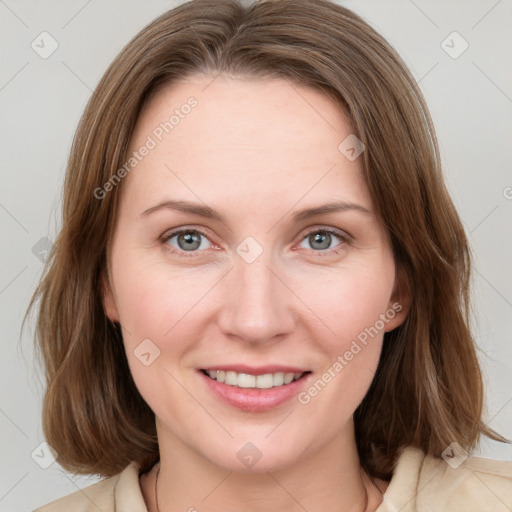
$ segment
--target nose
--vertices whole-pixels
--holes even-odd
[[[224,335],[254,344],[276,340],[293,331],[295,327],[294,305],[299,301],[286,285],[286,278],[273,268],[274,266],[264,251],[262,255],[254,262],[248,263],[241,258],[236,258],[233,269],[224,281],[219,304],[219,313],[218,320],[219,326]]]

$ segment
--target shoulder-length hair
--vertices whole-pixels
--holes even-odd
[[[476,446],[482,434],[499,441],[509,442],[482,422],[483,384],[474,340],[470,331],[470,254],[467,238],[444,184],[436,135],[421,91],[400,57],[372,27],[356,14],[328,0],[268,0],[245,6],[235,0],[193,0],[164,13],[141,31],[113,61],[90,98],[77,129],[70,155],[64,185],[62,227],[26,314],[39,302],[35,338],[44,360],[47,385],[43,410],[43,430],[63,467],[76,473],[116,474],[133,459],[146,469],[159,458],[154,414],[139,394],[130,374],[119,325],[108,320],[102,304],[102,277],[123,182],[116,183],[108,194],[97,194],[104,184],[112,181],[126,160],[130,138],[143,105],[161,88],[196,73],[217,73],[285,79],[291,83],[323,91],[348,115],[355,133],[367,149],[361,154],[365,179],[377,212],[388,233],[397,267],[404,273],[413,300],[405,323],[385,335],[380,361],[372,385],[354,415],[360,462],[375,476],[389,480],[401,446],[412,444],[437,457],[454,441],[468,451]]]

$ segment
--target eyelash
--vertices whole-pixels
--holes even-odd
[[[165,234],[161,237],[161,243],[165,245],[167,249],[176,254],[186,257],[197,257],[197,254],[204,251],[186,251],[174,248],[167,244],[168,241],[176,236],[185,233],[199,233],[212,243],[207,234],[202,230],[198,228],[181,228]],[[313,234],[320,233],[333,235],[340,239],[341,243],[330,249],[320,250],[311,249],[311,251],[316,252],[321,258],[337,252],[339,246],[350,242],[350,238],[346,233],[330,228],[315,228],[302,235],[301,242]]]

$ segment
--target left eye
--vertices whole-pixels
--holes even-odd
[[[312,248],[316,251],[323,251],[327,250],[332,249],[331,243],[337,238],[341,243],[334,245],[341,245],[346,239],[342,234],[331,230],[325,229],[319,229],[311,232],[306,235],[302,242],[309,243]],[[301,243],[300,247],[304,247]]]
[[[164,240],[164,242],[169,243],[173,248],[187,252],[194,252],[200,249],[205,249],[202,239],[207,240],[209,239],[202,233],[196,230],[182,230],[169,234]],[[175,238],[177,246],[170,242]]]

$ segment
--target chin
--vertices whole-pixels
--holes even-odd
[[[296,439],[293,447],[285,447],[277,438],[272,441],[263,437],[260,440],[256,439],[254,441],[233,439],[221,446],[214,448],[210,447],[202,453],[215,465],[229,471],[240,473],[262,473],[279,471],[287,468],[295,464],[301,456]]]

